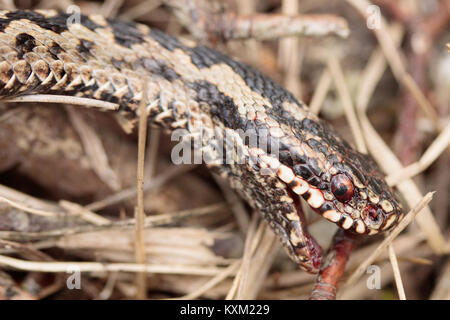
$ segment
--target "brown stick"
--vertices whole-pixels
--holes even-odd
[[[291,36],[314,36],[319,37],[328,35],[332,35],[345,38],[349,35],[349,29],[346,20],[341,17],[329,14],[303,15],[263,14],[250,14],[252,15],[237,14],[228,10],[223,6],[221,2],[208,0],[164,0],[163,3],[172,9],[179,22],[185,26],[189,31],[198,41],[213,44],[232,39],[246,39],[250,38],[259,40],[276,39],[280,37]]]
[[[356,236],[341,229],[336,232],[333,242],[326,256],[322,260],[322,265],[313,290],[310,297],[310,300],[335,300],[339,281],[343,275],[347,261],[348,261],[350,253],[354,250],[358,241]]]

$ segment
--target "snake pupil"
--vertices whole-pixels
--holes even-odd
[[[331,190],[335,197],[341,202],[347,202],[353,197],[354,191],[353,183],[351,181],[345,174],[339,174],[335,176],[334,176],[331,181]]]

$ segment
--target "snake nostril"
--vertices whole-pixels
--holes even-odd
[[[371,222],[377,224],[382,220],[383,213],[382,212],[382,211],[376,209],[374,206],[370,205],[365,209],[366,215]]]
[[[372,207],[370,207],[368,211],[369,217],[373,220],[377,220],[378,218],[378,214],[376,210]]]

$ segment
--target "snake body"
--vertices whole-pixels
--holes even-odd
[[[120,117],[133,124],[139,116],[139,105],[146,96],[149,121],[172,132],[183,132],[183,141],[196,141],[194,150],[201,150],[208,166],[228,180],[231,186],[254,208],[261,212],[283,244],[292,260],[309,272],[317,272],[321,261],[321,249],[307,231],[299,204],[300,195],[319,214],[349,231],[360,234],[375,234],[393,227],[402,216],[402,209],[373,160],[356,151],[331,128],[314,115],[290,93],[258,71],[215,50],[167,35],[161,31],[144,25],[111,20],[95,15],[81,16],[77,22],[69,15],[54,11],[20,11],[0,11],[0,99],[9,99],[23,95],[38,94],[67,95],[101,100],[117,104]],[[236,145],[231,151],[218,143],[219,138],[228,138]],[[242,161],[236,161],[236,149],[246,155]],[[252,138],[259,139],[258,143],[251,143]],[[261,142],[267,147],[262,149]]]

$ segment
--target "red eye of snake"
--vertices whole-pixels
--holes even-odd
[[[331,190],[335,197],[341,202],[346,202],[350,200],[353,196],[354,192],[354,187],[352,182],[349,177],[348,177],[344,174],[339,174],[335,176],[334,176],[331,181]]]

